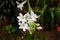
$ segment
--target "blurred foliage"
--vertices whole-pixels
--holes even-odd
[[[15,33],[17,30],[18,29],[14,27],[10,24],[11,25],[7,25],[5,28],[5,30],[6,30],[10,33]]]
[[[60,3],[59,3],[57,8],[56,9],[55,13],[56,12],[55,16],[56,14],[56,16],[60,21]]]
[[[41,0],[38,0],[39,2],[37,2],[37,7],[36,7],[37,9],[35,11],[38,15],[42,15],[40,16],[40,20],[39,21],[44,28],[44,30],[50,30],[50,31],[55,31],[55,28],[56,28],[56,21],[60,19],[60,17],[57,17],[60,16],[60,14],[57,12],[56,11],[60,10],[58,7],[58,4],[60,2],[56,3],[54,1],[50,1],[50,2],[48,0],[43,0],[41,1]],[[56,8],[58,8],[58,10]],[[57,18],[59,18],[57,19]],[[60,11],[59,12],[60,12]],[[41,20],[41,21],[40,20]],[[60,24],[60,23],[59,23]]]
[[[26,32],[21,40],[44,40],[45,39],[43,34],[37,34],[39,33],[35,34],[37,33],[30,34]]]

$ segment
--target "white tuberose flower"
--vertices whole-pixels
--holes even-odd
[[[19,16],[17,16],[18,20],[18,22],[26,23],[25,22],[27,21],[23,15],[21,14],[23,13],[19,13]]]
[[[20,8],[22,11],[23,5],[27,2],[25,1],[21,3],[20,3],[16,1],[17,5],[18,3],[17,8]]]
[[[35,18],[37,18],[39,17],[35,14],[34,13],[31,9],[31,16]]]
[[[23,31],[29,30],[28,24],[20,24],[20,25],[19,29],[23,29]]]
[[[31,14],[27,13],[23,16],[27,19],[26,20],[30,19],[30,15]]]
[[[17,16],[18,20],[18,23],[20,27],[19,28],[19,29],[23,29],[23,31],[29,30],[28,24],[26,23],[27,21],[25,17],[25,15],[24,17],[22,13],[19,13],[19,16]]]
[[[32,21],[37,21],[37,19],[35,19],[39,17],[35,14],[34,13],[31,9],[31,12],[28,18],[28,23],[30,23]]]

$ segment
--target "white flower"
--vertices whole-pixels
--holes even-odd
[[[17,8],[20,8],[22,11],[23,5],[27,2],[25,1],[21,3],[20,3],[16,1],[17,5],[18,3]]]
[[[34,13],[31,9],[31,16],[35,18],[37,18],[39,17],[35,14]]]
[[[28,23],[30,23],[32,21],[37,21],[38,16],[35,14],[34,13],[31,9],[31,12],[28,18]]]
[[[23,31],[29,30],[28,24],[20,24],[20,25],[19,29],[23,29]]]
[[[38,23],[35,24],[38,26],[40,26],[40,24]]]
[[[40,26],[35,29],[41,30],[43,28]]]
[[[19,16],[17,16],[18,20],[18,25],[20,26],[19,29],[23,29],[23,31],[26,31],[26,29],[29,30],[28,24],[26,23],[27,21],[25,17],[22,13],[19,13]]]
[[[18,22],[26,23],[25,22],[27,21],[22,14],[23,13],[19,13],[19,16],[17,16],[18,20]]]
[[[27,19],[26,20],[30,19],[30,15],[31,14],[27,13],[23,16]]]

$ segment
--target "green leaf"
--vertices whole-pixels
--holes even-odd
[[[39,0],[37,0],[36,5],[40,4],[39,3]]]
[[[47,5],[48,4],[44,5],[44,7],[42,11],[42,15],[43,15],[45,10],[46,10],[47,6]]]
[[[5,28],[6,30],[10,30],[9,26],[6,26]]]
[[[52,30],[54,26],[54,16],[53,12],[51,12],[52,22]]]
[[[9,25],[10,28],[12,28],[12,25]]]
[[[13,33],[16,32],[16,28],[12,28],[12,31]]]
[[[10,25],[8,25],[4,28],[8,31],[10,31],[10,30],[12,27],[11,23]]]

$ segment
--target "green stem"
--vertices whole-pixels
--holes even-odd
[[[36,5],[38,5],[39,1],[40,0],[37,0]]]
[[[32,11],[31,10],[31,9],[30,5],[29,0],[27,0],[28,4],[28,12]]]
[[[33,35],[34,34],[30,34],[30,40],[34,40]]]

